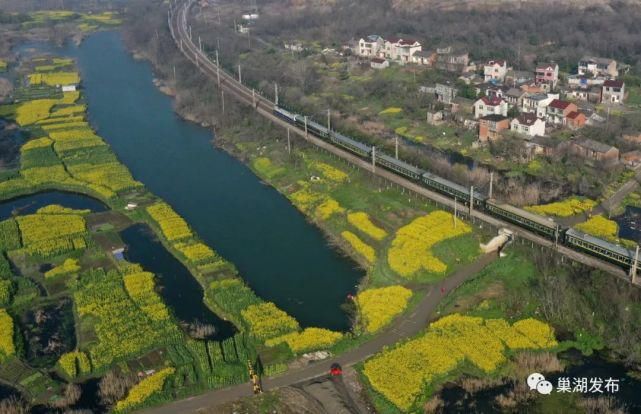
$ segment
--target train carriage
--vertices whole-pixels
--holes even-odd
[[[469,205],[470,195],[470,189],[430,173],[424,172],[420,180],[428,187],[462,201],[462,202]],[[473,196],[474,205],[477,207],[483,207],[487,198],[486,196],[475,190]]]
[[[580,250],[586,251],[592,255],[601,257],[606,260],[622,266],[626,268],[630,268],[634,260],[635,252],[617,244],[612,243],[571,228],[565,232],[565,241],[567,245],[573,246]]]
[[[498,203],[493,200],[487,200],[486,205],[486,209],[492,213],[511,222],[522,226],[553,240],[558,240],[560,230],[560,226],[552,220],[510,205]]]
[[[425,171],[417,167],[411,165],[403,161],[397,159],[388,155],[377,151],[375,156],[376,160],[375,159],[376,163],[396,172],[403,175],[415,180],[419,180]]]
[[[360,142],[334,131],[332,131],[330,136],[331,141],[355,153],[365,157],[369,156],[371,153],[371,146],[366,145]]]

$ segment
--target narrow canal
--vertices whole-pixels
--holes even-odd
[[[172,111],[172,100],[158,91],[152,82],[153,76],[150,64],[133,60],[117,32],[102,32],[91,36],[78,47],[68,46],[63,49],[48,49],[53,52],[77,57],[82,76],[84,91],[88,104],[91,123],[108,142],[137,179],[172,205],[195,229],[204,240],[237,266],[242,276],[258,294],[296,317],[303,326],[316,326],[344,330],[348,328],[348,320],[340,306],[364,274],[350,261],[328,246],[321,232],[309,223],[285,198],[272,188],[263,184],[247,167],[223,151],[212,147],[212,131],[180,120]]]

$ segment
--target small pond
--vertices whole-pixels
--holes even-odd
[[[632,206],[626,206],[624,213],[618,216],[614,217],[614,219],[617,223],[619,227],[619,232],[618,237],[631,240],[641,244],[641,208]]]
[[[59,191],[47,191],[11,199],[10,200],[0,201],[0,220],[4,220],[14,215],[21,215],[32,214],[41,208],[53,204],[62,205],[60,206],[81,210],[89,210],[93,212],[99,212],[106,211],[107,207],[101,202],[91,197],[75,193]]]
[[[152,272],[156,275],[160,294],[167,305],[179,320],[193,329],[199,325],[211,325],[215,327],[215,333],[204,336],[209,339],[221,340],[233,336],[236,330],[233,324],[220,318],[204,305],[203,300],[204,293],[202,287],[185,266],[169,252],[155,236],[149,227],[143,224],[136,224],[122,231],[120,235],[127,246],[125,257],[131,262],[141,264],[145,270]]]

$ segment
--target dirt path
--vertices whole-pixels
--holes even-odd
[[[498,257],[496,253],[488,253],[478,258],[475,262],[458,270],[450,275],[438,284],[432,286],[415,309],[410,313],[397,320],[389,327],[371,340],[359,347],[329,360],[315,363],[299,369],[289,371],[282,376],[263,379],[263,386],[265,390],[273,389],[303,382],[326,374],[329,370],[332,363],[336,362],[345,367],[353,365],[371,356],[380,351],[386,346],[390,346],[405,338],[411,337],[422,331],[428,324],[437,306],[446,295],[479,272]],[[159,414],[192,413],[243,397],[252,395],[251,387],[247,384],[241,384],[236,386],[210,392],[183,400],[176,401],[163,406],[147,409],[140,412]]]

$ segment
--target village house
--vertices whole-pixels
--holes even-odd
[[[509,119],[503,115],[493,114],[479,118],[479,141],[483,143],[490,141],[495,141],[500,138],[501,132],[509,129],[510,127]]]
[[[571,90],[566,92],[566,97],[571,99],[593,103],[599,103],[601,99],[602,93],[602,88],[597,86],[589,88],[583,89],[583,88]]]
[[[558,64],[554,63],[541,63],[536,66],[535,73],[535,83],[543,87],[548,91],[552,91],[556,88],[559,78],[559,68]]]
[[[641,134],[624,134],[622,139],[629,143],[634,144],[641,144]]]
[[[495,97],[492,98],[483,96],[474,103],[474,118],[476,119],[490,115],[496,114],[497,115],[507,116],[508,106],[507,102],[501,98]]]
[[[457,114],[457,118],[462,119],[460,118],[465,118],[472,115],[474,110],[474,101],[460,96],[456,96],[456,97],[452,99],[451,106],[451,110],[452,114]]]
[[[547,109],[548,105],[555,99],[559,99],[559,94],[527,94],[527,92],[523,98],[523,103],[521,109],[522,112],[530,113],[534,113],[539,118],[546,118]]]
[[[602,103],[622,103],[625,99],[625,83],[621,80],[608,80],[604,82],[602,87],[601,100]]]
[[[521,113],[518,117],[513,119],[510,123],[510,128],[513,132],[530,137],[541,136],[545,135],[545,129],[546,125],[545,120],[536,117],[535,113]]]
[[[242,14],[241,18],[244,20],[248,21],[252,20],[256,20],[259,18],[259,14],[256,12],[246,12]]]
[[[547,107],[547,121],[554,125],[566,125],[567,121],[567,117],[570,113],[578,111],[578,107],[574,103],[558,99],[553,99]]]
[[[572,142],[570,149],[573,154],[588,160],[593,160],[605,163],[614,163],[618,162],[619,156],[619,150],[613,146],[589,139],[584,139]]]
[[[356,53],[357,55],[365,57],[378,57],[384,47],[384,40],[381,36],[375,35],[370,35],[365,38],[361,38],[358,43],[358,47]]]
[[[590,74],[594,77],[602,76],[611,78],[615,78],[618,76],[617,61],[612,59],[585,56],[578,61],[578,74],[583,75]]]
[[[458,91],[454,86],[447,84],[437,83],[435,86],[435,94],[438,101],[443,103],[450,104],[456,96]]]
[[[520,87],[521,85],[530,83],[534,81],[534,77],[533,77],[531,72],[527,71],[522,71],[510,69],[506,72],[505,83],[513,87]]]
[[[477,74],[473,72],[466,72],[457,78],[462,81],[467,85],[475,85],[479,84],[483,82],[483,78]]]
[[[621,156],[621,160],[626,166],[631,168],[635,168],[640,165],[641,165],[641,151],[637,150],[633,150],[635,151],[630,151],[622,154]]]
[[[293,52],[301,52],[305,49],[304,48],[301,42],[295,41],[291,41],[293,42],[285,42],[284,44],[284,48]]]
[[[436,67],[441,70],[445,70],[445,71],[462,73],[466,71],[469,65],[469,55],[467,52],[459,51],[454,51],[452,47],[437,48]]]
[[[587,123],[587,118],[585,114],[579,111],[573,111],[568,114],[566,118],[566,126],[571,129],[576,130],[582,128]]]
[[[370,67],[374,69],[384,69],[388,67],[389,67],[389,63],[387,59],[375,57],[373,57],[370,61]]]
[[[484,78],[485,82],[504,82],[507,72],[507,64],[505,60],[489,60],[484,66]]]
[[[515,107],[519,108],[522,106],[525,93],[522,89],[516,88],[511,88],[504,94],[503,98],[508,104],[509,108]]]
[[[526,148],[530,150],[531,155],[542,155],[548,157],[553,157],[559,154],[559,147],[556,141],[549,137],[545,136],[536,136],[526,143]]]
[[[436,60],[437,56],[434,51],[424,51],[420,50],[413,53],[412,58],[412,62],[416,64],[421,65],[432,67]]]
[[[392,37],[394,38],[385,39],[384,46],[384,57],[390,59],[404,63],[408,63],[412,62],[412,57],[414,53],[422,50],[421,44],[417,41],[413,39],[407,39]]]

